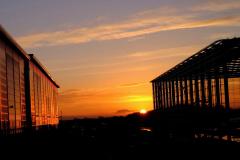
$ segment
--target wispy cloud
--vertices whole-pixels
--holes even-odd
[[[130,67],[122,66],[125,64],[131,65],[131,62],[129,61],[124,61],[126,62],[117,63],[119,62],[113,63],[106,63],[106,65],[101,65],[83,66],[77,66],[61,68],[52,69],[49,71],[55,72],[59,72],[74,71],[78,70],[78,72],[82,73],[79,75],[84,76],[100,75],[115,74],[132,72],[139,72],[146,71],[155,67],[157,67],[152,65],[146,66],[133,66],[129,68]],[[93,68],[95,68],[98,70],[93,70]],[[137,62],[136,60],[135,64]],[[113,68],[108,68],[111,67]],[[132,63],[134,63],[133,61]]]
[[[139,37],[135,37],[128,39],[128,42],[133,42],[145,39],[145,37],[143,36],[137,36]]]
[[[240,35],[240,33],[226,32],[222,32],[220,33],[216,33],[211,35],[209,38],[213,40],[223,39],[228,38],[239,37]]]
[[[175,14],[179,12],[179,9],[175,7],[171,6],[160,6],[162,7],[153,8],[141,11],[131,16],[131,17],[135,18],[142,17],[152,17],[153,15],[157,16],[155,15],[165,15],[163,16],[170,15],[177,15]]]
[[[130,53],[124,58],[128,58],[135,59],[137,61],[146,61],[159,59],[168,58],[172,58],[178,56],[186,56],[191,54],[197,51],[198,48],[200,48],[200,46],[194,45],[190,46],[186,46],[178,47],[169,48],[154,50],[139,52]]]
[[[163,21],[167,21],[169,17],[157,17],[159,18],[137,19],[133,19],[123,22],[115,24],[108,24],[90,28],[78,28],[69,30],[53,32],[45,33],[38,33],[21,37],[17,38],[20,43],[25,47],[31,47],[29,48],[35,47],[46,46],[61,45],[72,44],[85,43],[90,41],[111,40],[125,38],[130,37],[134,37],[134,33],[138,35],[141,30],[147,27],[149,28],[150,26],[155,25],[162,22]]]
[[[138,94],[136,95],[127,94],[118,90],[116,91],[117,86],[103,90],[104,89],[90,89],[92,90],[74,89],[66,90],[62,92],[59,93],[59,104],[60,108],[64,106],[68,106],[63,108],[62,108],[65,115],[70,115],[74,112],[76,113],[74,114],[80,113],[83,115],[88,115],[93,112],[96,113],[102,112],[102,114],[106,114],[107,112],[111,112],[111,114],[126,114],[134,111],[134,108],[138,108],[135,103],[148,103],[152,100],[151,96]],[[126,109],[121,109],[121,106],[127,106],[131,108],[132,109],[124,110]],[[111,111],[113,110],[118,110],[117,112]]]
[[[95,64],[77,65],[75,66],[71,65],[63,67],[53,68],[49,71],[56,72],[77,71],[81,71],[81,76],[87,76],[105,74],[116,74],[129,72],[142,71],[146,71],[150,69],[157,68],[155,67],[159,68],[159,65],[145,65],[143,66],[138,64],[145,62],[143,63],[146,63],[152,61],[169,58],[173,59],[177,57],[185,57],[190,55],[193,53],[199,51],[197,50],[201,48],[202,47],[197,45],[193,45],[189,46],[186,46],[169,48],[143,51],[124,53],[127,55],[123,55],[116,57],[115,57],[114,61],[103,63],[105,64]]]
[[[45,33],[38,33],[24,36],[16,38],[20,44],[26,48],[31,48],[45,46],[65,45],[72,44],[76,44],[85,43],[93,41],[98,41],[115,40],[127,38],[132,38],[146,35],[163,31],[168,31],[173,30],[195,28],[203,27],[220,26],[240,26],[240,16],[222,17],[209,19],[199,20],[195,14],[189,15],[179,15],[158,15],[154,17],[134,18],[121,22],[113,24],[107,24],[94,27],[84,28],[78,28],[53,32]]]
[[[125,115],[123,114],[128,114],[136,111],[127,109],[122,109],[120,111],[119,109],[116,113],[116,114]]]
[[[119,88],[129,88],[142,86],[148,84],[147,82],[142,82],[144,83],[129,83],[120,85]]]
[[[193,11],[203,11],[220,12],[230,10],[236,9],[240,9],[240,1],[230,1],[216,0],[213,0],[209,1],[205,3],[195,6],[190,9]]]
[[[87,91],[83,91],[76,89],[69,89],[71,90],[66,90],[62,92],[59,93],[59,100],[61,104],[69,104],[73,105],[77,104],[81,101],[83,103],[94,97],[97,93],[95,92]]]
[[[69,90],[65,90],[67,91],[61,92],[59,94],[59,103],[60,107],[63,106],[68,106],[68,109],[73,108],[77,108],[81,106],[81,109],[85,108],[90,105],[104,104],[113,103],[113,99],[107,97],[114,96],[110,94],[112,93],[97,90],[93,91],[94,90],[90,91],[86,90],[85,91],[81,90],[73,90],[75,91]]]
[[[66,71],[79,70],[83,70],[95,68],[104,68],[113,67],[124,64],[121,62],[116,62],[114,63],[110,63],[98,64],[94,64],[88,65],[90,64],[75,66],[71,66],[73,65],[66,67],[58,68],[54,68],[50,70],[56,72]]]
[[[132,102],[148,102],[152,101],[152,96],[146,95],[128,95],[130,96],[125,96],[120,98],[120,101],[123,102],[129,102],[127,103]]]

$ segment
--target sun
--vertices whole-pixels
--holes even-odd
[[[147,113],[146,109],[142,109],[138,112],[140,112],[140,114],[146,114]]]

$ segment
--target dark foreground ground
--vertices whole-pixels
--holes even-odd
[[[0,140],[0,145],[2,153],[7,152],[15,153],[15,151],[20,151],[23,153],[30,153],[35,155],[35,157],[50,155],[56,158],[61,158],[61,156],[76,157],[79,159],[104,159],[108,160],[115,159],[158,159],[167,155],[168,157],[175,156],[176,151],[180,151],[186,155],[191,153],[190,149],[200,155],[207,152],[200,153],[202,149],[212,152],[214,148],[226,149],[233,148],[240,148],[240,145],[238,139],[239,132],[235,121],[231,123],[235,127],[228,127],[232,125],[227,124],[226,116],[214,116],[215,121],[209,118],[209,114],[200,115],[191,113],[191,116],[177,112],[172,113],[170,112],[164,114],[159,117],[158,113],[151,113],[147,115],[134,114],[124,117],[99,118],[95,119],[80,119],[61,121],[58,128],[50,128],[50,127],[28,134],[22,134],[11,136],[2,136]],[[199,122],[198,116],[204,117],[206,122]]]

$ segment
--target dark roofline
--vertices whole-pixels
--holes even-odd
[[[18,44],[8,32],[3,28],[1,24],[0,25],[0,33],[9,43],[15,47],[15,49],[16,49],[20,52],[16,52],[19,54],[20,53],[22,57],[23,57],[28,60],[29,60],[29,57],[22,47]]]
[[[58,88],[60,88],[60,87],[53,79],[49,73],[46,69],[34,55],[35,54],[28,54],[30,57],[30,61],[32,62],[45,74],[54,85]]]
[[[149,82],[153,82],[165,76],[167,76],[171,74],[173,72],[177,70],[179,70],[179,68],[184,66],[191,61],[196,60],[194,59],[198,58],[198,56],[205,53],[214,46],[224,42],[225,41],[238,39],[240,38],[233,38],[231,39],[224,39],[218,40],[212,43],[206,47],[202,49],[196,53],[184,60],[180,63],[168,70],[162,74],[151,81]]]
[[[0,23],[0,35],[2,35],[13,47],[19,51],[20,52],[16,52],[19,54],[23,57],[28,61],[30,61],[30,60],[39,67],[39,68],[50,80],[57,88],[60,88],[58,84],[55,82],[47,71],[45,67],[41,64],[33,54],[29,54],[29,56],[27,53],[14,39],[2,26]]]

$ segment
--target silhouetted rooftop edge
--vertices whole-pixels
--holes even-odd
[[[183,61],[167,71],[154,79],[150,82],[158,81],[156,80],[167,78],[176,76],[176,74],[178,74],[177,76],[182,76],[178,73],[181,71],[182,71],[191,65],[191,69],[198,67],[200,65],[193,62],[198,62],[201,64],[203,64],[203,59],[208,56],[212,53],[216,54],[220,51],[216,51],[218,46],[224,46],[226,49],[239,48],[240,44],[240,38],[238,37],[236,38],[228,39],[224,39],[218,40],[207,46]],[[226,52],[222,54],[227,54],[227,52]],[[222,50],[221,52],[223,52]]]
[[[60,88],[60,86],[56,83],[47,70],[39,61],[33,54],[28,54],[14,39],[4,28],[0,23],[0,35],[4,37],[7,41],[9,43],[18,51],[20,52],[16,52],[21,56],[28,60],[33,60],[31,61],[39,67],[39,68],[49,79],[57,88]]]
[[[29,55],[32,62],[38,66],[41,70],[50,80],[57,88],[61,88],[60,87],[53,79],[50,74],[47,70],[41,63],[34,55],[35,54],[27,54]]]
[[[18,54],[21,53],[21,56],[29,60],[30,59],[27,53],[14,39],[3,27],[0,23],[0,35],[1,35],[12,45],[19,51]]]

